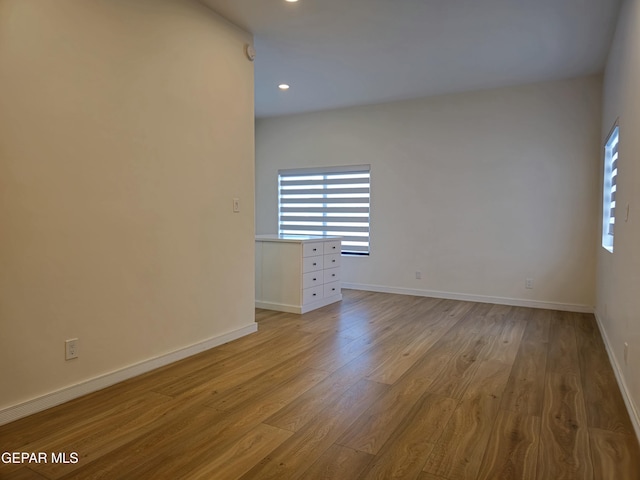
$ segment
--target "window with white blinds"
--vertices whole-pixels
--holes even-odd
[[[370,165],[365,165],[336,167],[279,170],[279,234],[284,235],[333,235],[342,236],[342,254],[369,255],[370,177]]]
[[[613,246],[615,225],[618,161],[619,128],[616,124],[612,130],[605,144],[604,161],[603,213],[603,219],[602,242],[603,247],[612,252]]]

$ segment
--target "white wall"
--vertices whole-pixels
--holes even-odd
[[[592,216],[598,205],[598,174],[601,103],[601,78],[597,76],[549,83],[259,120],[256,125],[256,167],[257,233],[274,233],[277,229],[277,169],[295,167],[370,163],[372,170],[371,256],[367,258],[343,258],[344,282],[395,291],[452,294],[511,302],[544,302],[570,308],[586,308],[594,304],[597,219]],[[534,277],[534,290],[525,290],[525,277]],[[422,280],[415,280],[415,271],[422,271]]]
[[[640,178],[640,63],[640,2],[636,0],[627,0],[621,9],[618,26],[605,72],[603,119],[601,132],[602,146],[608,133],[615,121],[619,117],[620,132],[615,240],[613,254],[599,247],[597,257],[597,299],[596,310],[616,366],[632,405],[634,419],[638,429],[640,401]],[[629,344],[628,362],[624,361],[624,342]],[[601,222],[602,201],[596,210]],[[627,204],[629,208],[628,222],[624,218]],[[601,162],[599,183],[602,183],[602,166]]]
[[[44,1],[1,0],[0,5],[0,305],[0,410],[179,349],[253,326],[254,167],[253,66],[243,55],[243,45],[252,39],[194,0],[68,0]],[[77,360],[64,361],[64,339],[79,337],[81,354]],[[232,197],[241,197],[243,212],[232,214]]]

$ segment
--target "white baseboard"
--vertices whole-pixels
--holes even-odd
[[[0,425],[2,425],[55,406],[71,400],[107,387],[117,383],[191,356],[257,331],[257,324],[253,323],[242,328],[233,331],[175,351],[87,380],[75,385],[58,390],[10,407],[0,410]]]
[[[297,314],[303,314],[308,312],[328,305],[342,300],[342,294],[327,297],[315,302],[302,305],[292,305],[272,302],[258,301],[255,302],[255,307],[263,309],[279,311]]]
[[[261,301],[255,301],[255,307],[262,309],[280,311],[288,313],[301,314],[302,312],[302,307],[297,305],[284,304],[280,303]]]
[[[487,303],[544,309],[566,311],[584,313],[593,313],[593,306],[577,304],[570,304],[513,298],[498,297],[437,291],[375,285],[347,283],[343,281],[342,288],[346,289],[364,290],[378,292],[429,297],[483,303]]]
[[[636,437],[640,443],[640,417],[637,409],[631,397],[623,374],[619,364],[615,356],[609,339],[597,311],[594,311],[594,313],[599,330],[604,342],[606,350],[616,378],[619,387],[628,412],[635,431]]]

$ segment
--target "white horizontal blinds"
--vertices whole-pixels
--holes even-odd
[[[367,255],[369,251],[370,176],[370,165],[308,169],[284,170],[279,171],[279,234],[298,235],[335,235],[342,236],[342,253]]]
[[[609,213],[609,235],[613,235],[613,233],[616,221],[616,195],[617,187],[616,183],[618,178],[618,129],[616,128],[608,146],[611,150],[611,201]]]
[[[614,236],[616,202],[617,182],[618,146],[618,128],[616,127],[612,133],[611,137],[607,145],[609,151],[609,155],[611,160],[610,172],[610,204],[609,211],[608,234]]]

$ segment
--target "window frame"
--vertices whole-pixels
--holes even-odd
[[[279,235],[327,235],[343,237],[341,255],[365,257],[371,254],[371,165],[352,165],[287,169],[278,170],[277,200],[278,230]],[[295,190],[288,199],[286,195],[286,190]],[[295,202],[296,198],[303,200],[300,204]],[[307,208],[303,203],[312,203]],[[330,193],[333,188],[337,193]],[[331,201],[321,201],[329,198]]]
[[[619,202],[618,189],[619,152],[620,138],[620,129],[619,122],[617,119],[607,136],[604,144],[603,179],[602,229],[602,247],[612,253],[614,250],[616,206]]]

